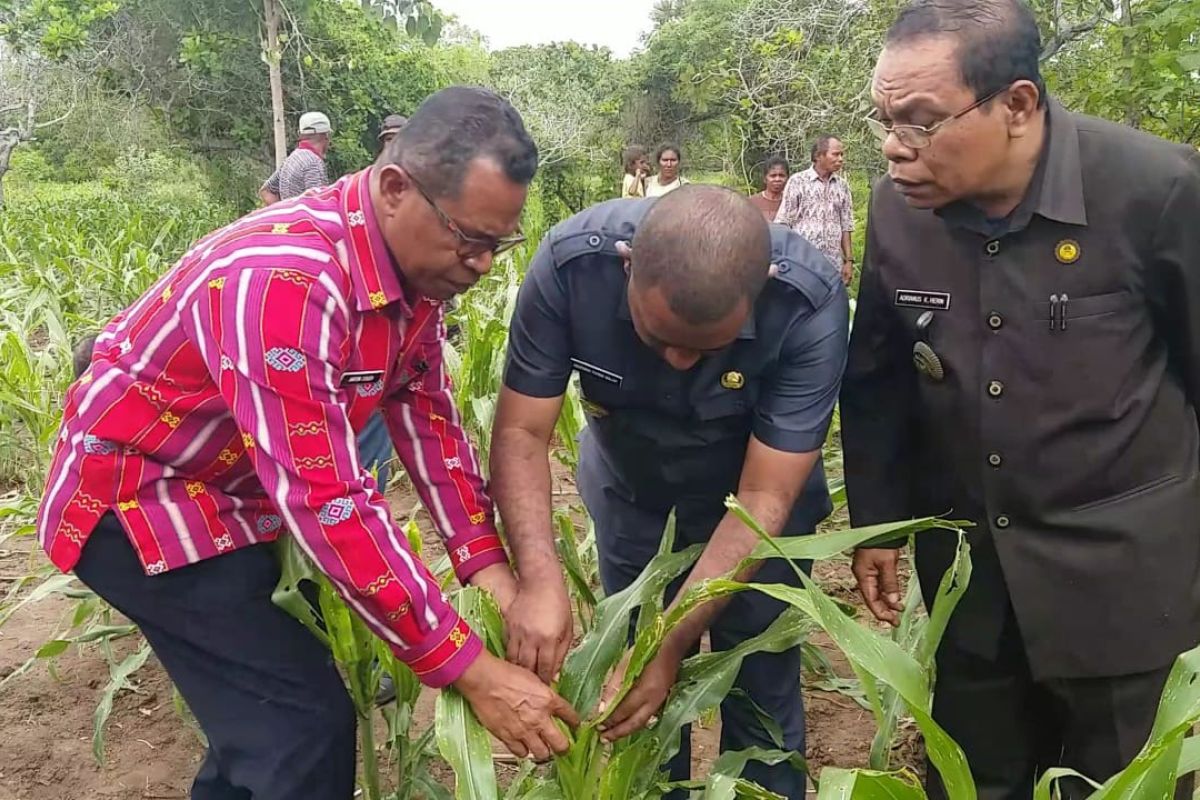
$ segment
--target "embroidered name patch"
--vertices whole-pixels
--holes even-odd
[[[346,387],[372,383],[383,377],[383,370],[367,370],[365,371],[355,371],[343,373],[340,382],[340,387]]]
[[[571,362],[575,369],[581,373],[589,375],[603,381],[618,386],[622,385],[623,377],[615,373],[584,361],[574,358],[570,358]]]
[[[908,289],[896,289],[894,305],[899,306],[935,310],[949,310],[951,303],[951,295],[947,292],[943,292]]]

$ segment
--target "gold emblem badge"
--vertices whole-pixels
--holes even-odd
[[[734,390],[739,390],[743,388],[745,384],[745,378],[743,374],[737,371],[730,371],[725,373],[721,376],[720,383],[724,388]]]
[[[1081,252],[1081,247],[1077,241],[1069,239],[1064,239],[1057,244],[1055,252],[1056,258],[1060,263],[1069,265],[1075,263],[1080,258]]]

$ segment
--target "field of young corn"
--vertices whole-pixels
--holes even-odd
[[[833,559],[862,542],[912,536],[956,536],[960,543],[958,560],[942,581],[935,613],[927,618],[913,581],[901,627],[887,635],[865,622],[863,610],[836,600],[801,572],[802,588],[750,585],[720,579],[697,586],[675,612],[664,613],[663,588],[699,555],[694,548],[674,552],[669,524],[659,554],[633,586],[605,598],[598,586],[593,534],[581,509],[562,502],[555,514],[558,544],[576,608],[578,638],[556,686],[586,722],[571,734],[572,749],[545,768],[528,764],[499,782],[491,739],[453,689],[439,694],[433,726],[415,724],[420,684],[345,606],[286,537],[279,546],[284,571],[274,599],[329,646],[360,716],[360,793],[369,800],[460,798],[464,800],[636,800],[660,797],[669,786],[659,766],[677,750],[681,726],[711,714],[729,690],[745,655],[793,647],[820,630],[844,654],[857,679],[856,694],[871,709],[878,728],[862,769],[827,768],[812,777],[820,799],[924,798],[917,775],[891,763],[893,742],[902,723],[916,724],[953,800],[973,800],[976,794],[963,752],[930,716],[934,651],[971,574],[970,552],[957,525],[939,520],[916,521],[859,530],[829,530],[814,536],[762,541],[754,558]],[[189,193],[158,192],[126,198],[96,185],[17,187],[0,217],[0,547],[32,534],[31,522],[70,373],[72,343],[139,294],[197,237],[229,220],[231,212]],[[733,651],[699,654],[684,662],[679,682],[654,726],[612,746],[601,742],[599,700],[603,685],[629,651],[626,691],[673,625],[699,601],[740,591],[760,591],[784,601],[790,608],[764,633]],[[110,666],[94,715],[93,754],[102,762],[112,703],[151,654],[135,629],[71,577],[40,566],[0,583],[0,626],[21,610],[52,597],[69,599],[74,609],[60,628],[0,682],[0,706],[8,684],[75,648],[97,648]],[[462,413],[484,456],[504,354],[506,331],[521,273],[548,224],[535,200],[524,223],[532,241],[504,259],[456,308],[457,333],[449,354]],[[1181,657],[1168,683],[1150,742],[1127,770],[1096,789],[1093,799],[1167,797],[1176,774],[1200,768],[1200,741],[1188,735],[1200,716],[1200,648]],[[700,799],[776,797],[740,777],[749,760],[803,763],[803,754],[773,750],[724,753],[688,786]],[[492,598],[475,589],[456,589],[453,599],[497,655],[503,653],[503,624]],[[555,454],[568,470],[576,463],[575,437],[585,423],[577,398],[571,397],[559,425]],[[397,689],[397,702],[377,710],[374,699],[383,675],[390,675]],[[305,578],[319,584],[319,608],[314,609],[298,588]],[[414,517],[404,525],[413,547],[422,548],[422,535]],[[1052,798],[1054,774],[1037,785],[1037,800]],[[450,586],[449,561],[427,554]],[[453,770],[453,786],[439,778],[438,760]],[[805,662],[819,669],[824,657],[811,646]],[[631,648],[626,637],[635,614],[637,635]],[[733,499],[730,508],[757,529]],[[836,433],[829,455],[836,460]]]

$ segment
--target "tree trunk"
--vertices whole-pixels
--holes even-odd
[[[266,30],[266,40],[264,44],[264,56],[268,65],[273,121],[276,168],[282,164],[287,155],[287,146],[283,91],[281,71],[281,54],[279,44],[280,10],[279,0],[263,0],[264,8],[264,19]]]
[[[16,129],[0,130],[0,209],[4,208],[4,194],[3,179],[9,168],[12,153],[21,140],[19,133]]]
[[[1125,123],[1133,128],[1139,126],[1141,117],[1134,89],[1132,58],[1134,49],[1134,21],[1131,6],[1131,0],[1121,0],[1122,46],[1122,54],[1127,65],[1124,71],[1124,83],[1129,96],[1126,103]]]

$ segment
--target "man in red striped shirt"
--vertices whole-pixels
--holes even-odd
[[[408,545],[370,472],[359,462],[354,433],[381,407],[400,457],[444,540],[459,580],[489,587],[505,608],[517,593],[474,452],[459,423],[444,366],[442,302],[474,285],[497,254],[520,240],[517,223],[538,156],[516,110],[489,91],[456,87],[429,98],[374,166],[315,193],[260,210],[201,240],[145,294],[108,324],[96,341],[89,368],[68,392],[63,423],[38,519],[39,540],[55,565],[80,579],[140,626],[209,738],[209,753],[193,787],[193,799],[349,800],[354,789],[355,714],[325,647],[269,600],[280,574],[269,543],[287,529],[350,605],[427,685],[459,687],[485,724],[517,754],[543,758],[567,745],[553,717],[576,723],[574,712],[533,674],[489,655]]]

